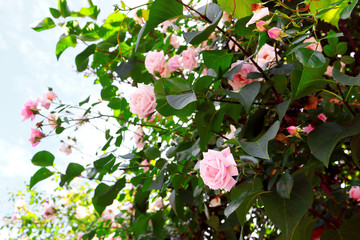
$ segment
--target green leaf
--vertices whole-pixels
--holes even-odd
[[[326,63],[326,60],[322,53],[318,52],[319,51],[314,51],[307,48],[299,48],[295,54],[298,59],[304,66],[305,67],[314,68],[318,68],[322,66]]]
[[[214,69],[218,76],[221,71],[225,71],[226,69],[230,67],[232,60],[233,55],[229,54],[227,50],[214,50],[210,51],[202,51],[202,53],[204,61],[205,66],[209,69]]]
[[[79,106],[81,106],[89,102],[90,98],[90,95],[88,98],[83,101],[79,103]]]
[[[181,94],[185,92],[189,92],[191,90],[189,81],[185,80],[181,78],[165,79],[163,78],[156,81],[154,85],[154,89],[157,101],[157,105],[156,109],[161,115],[166,116],[176,115],[177,116],[182,117],[191,115],[195,110],[196,105],[195,101],[189,104],[180,110],[174,109],[168,102],[166,96],[169,95],[176,95]]]
[[[294,181],[292,175],[291,175],[286,171],[280,178],[277,182],[276,185],[276,190],[280,197],[289,199],[292,189]]]
[[[321,240],[340,240],[338,239],[345,240],[352,240],[359,239],[359,235],[358,233],[360,225],[360,219],[358,218],[354,218],[346,220],[341,224],[341,227],[337,229],[326,229],[321,236]]]
[[[348,43],[346,42],[339,42],[336,46],[336,53],[341,55],[345,54],[348,48]]]
[[[246,85],[238,92],[231,91],[225,90],[224,91],[228,96],[236,99],[242,104],[247,111],[249,110],[254,100],[260,91],[261,85],[259,82],[256,81]]]
[[[33,156],[32,160],[31,160],[34,165],[43,167],[48,166],[52,166],[55,158],[54,155],[47,151],[40,151]]]
[[[66,17],[71,15],[71,13],[68,7],[67,2],[66,0],[58,0],[58,5],[59,11],[61,14],[61,16],[65,18]]]
[[[343,19],[348,19],[351,15],[352,12],[354,8],[358,2],[358,0],[352,0],[351,4],[350,4],[343,8],[342,13],[341,11],[340,18]]]
[[[114,71],[117,73],[118,77],[119,77],[123,80],[130,74],[134,67],[136,63],[136,57],[132,57],[128,62],[123,61]]]
[[[61,175],[61,181],[59,185],[61,186],[61,187],[65,185],[65,183],[69,184],[74,178],[80,176],[81,174],[85,169],[82,165],[75,163],[70,163],[67,167],[65,175]]]
[[[354,77],[346,75],[340,72],[338,69],[334,68],[333,69],[332,74],[335,81],[336,81],[342,84],[352,86],[356,85],[360,85],[360,73],[358,76]]]
[[[183,13],[183,5],[181,4],[175,0],[155,0],[150,7],[149,18],[148,20],[139,33],[136,46],[138,46],[141,38],[156,27],[161,23],[169,19],[175,18],[182,15]]]
[[[98,205],[106,207],[112,204],[114,199],[116,198],[120,190],[122,190],[125,186],[126,182],[126,178],[124,177],[120,179],[116,181],[117,182],[106,191],[99,195],[97,200],[96,203]]]
[[[256,200],[257,199],[263,194],[268,193],[268,191],[263,191],[259,189],[256,190],[246,195],[242,202],[241,203],[236,213],[237,213],[238,218],[241,225],[242,225],[243,227],[246,222],[246,215],[250,213],[249,212],[250,209],[254,204]]]
[[[220,5],[222,9],[230,14],[232,14],[234,11],[234,16],[239,19],[252,15],[253,13],[251,10],[251,4],[255,3],[259,3],[261,1],[257,0],[218,0],[218,4]],[[234,7],[234,3],[235,1],[235,5]],[[235,7],[235,12],[234,10]]]
[[[98,15],[100,12],[100,10],[98,6],[94,5],[87,8],[81,8],[80,13],[81,15],[90,17],[91,18],[95,20],[96,20]]]
[[[41,168],[32,176],[30,180],[30,184],[29,188],[31,189],[34,185],[43,180],[46,179],[54,174],[54,173],[49,170],[48,169],[43,167],[44,168]]]
[[[222,10],[219,5],[212,3],[210,3],[196,10],[201,14],[204,15],[211,21],[210,27],[209,25],[205,30],[201,31],[191,32],[184,32],[183,35],[187,43],[189,43],[193,45],[196,45],[206,40],[207,40],[210,35],[215,29],[222,16]],[[195,12],[192,14],[196,17],[200,17],[201,16],[197,13]]]
[[[253,156],[256,157],[265,159],[269,159],[268,150],[268,142],[273,139],[275,138],[279,129],[280,125],[279,121],[277,121],[267,130],[268,131],[256,141],[252,142],[240,142],[241,147],[245,150],[244,151]]]
[[[94,192],[93,198],[92,199],[92,203],[95,209],[101,217],[102,212],[105,210],[106,206],[99,205],[98,202],[100,196],[101,196],[111,188],[111,187],[103,183],[100,183],[96,188]]]
[[[179,95],[168,95],[167,94],[166,99],[170,106],[178,110],[182,109],[183,108],[189,104],[193,102],[198,101],[194,92],[190,92],[192,93],[188,93]]]
[[[305,216],[296,226],[292,234],[290,239],[293,240],[298,240],[311,239],[312,234],[314,229],[315,224],[317,221],[311,217],[309,216]],[[281,234],[276,240],[285,240],[284,235],[285,234]]]
[[[151,216],[152,225],[154,234],[159,237],[161,236],[164,230],[164,226],[165,222],[164,213],[163,211],[159,211],[157,212]]]
[[[310,5],[310,12],[313,14],[318,14],[320,19],[321,19],[337,27],[338,27],[338,23],[342,12],[346,6],[348,6],[347,1],[342,1],[339,5],[339,0],[321,0],[317,1],[312,1]]]
[[[97,160],[93,163],[96,170],[98,172],[102,174],[104,174],[110,170],[114,164],[116,159],[114,155],[112,154],[109,155],[101,158]]]
[[[150,147],[146,149],[145,148],[144,154],[145,152],[145,157],[149,160],[154,160],[159,157],[160,157],[161,152],[160,151],[157,147]]]
[[[276,108],[279,116],[279,120],[281,121],[285,114],[290,104],[290,100],[287,100],[277,105]]]
[[[210,86],[213,81],[214,77],[208,76],[204,76],[199,78],[198,78],[193,85],[192,90],[193,88],[193,92],[194,91],[198,98],[202,98],[206,96],[206,92],[207,93]]]
[[[63,35],[58,42],[56,46],[56,56],[58,60],[60,56],[68,47],[75,47],[77,44],[76,36],[72,34],[71,34],[67,36]]]
[[[235,199],[234,199],[229,203],[224,212],[224,215],[227,217],[229,217],[241,204],[243,200],[248,193],[246,190],[245,192],[243,192],[240,196]]]
[[[36,22],[31,25],[31,28],[38,32],[45,30],[50,29],[56,26],[56,25],[52,19],[48,17],[44,19],[44,20]]]
[[[302,218],[306,212],[311,206],[313,201],[313,189],[305,175],[299,174],[294,176],[294,185],[289,199],[281,198],[278,194],[274,192],[262,195],[261,198],[268,216],[275,225],[280,228],[281,231],[285,238],[286,239],[290,239],[295,227]]]
[[[342,56],[341,61],[342,62],[346,64],[351,64],[355,62],[355,59],[353,57],[349,56]]]
[[[360,133],[360,118],[357,117],[347,125],[343,126],[336,123],[331,122],[327,122],[315,128],[308,136],[308,143],[312,154],[323,163],[326,167],[328,166],[331,154],[337,143],[343,138],[356,135]]]
[[[60,11],[54,8],[49,8],[51,15],[55,18],[59,18],[61,15]]]
[[[75,61],[78,73],[83,71],[87,68],[89,60],[89,56],[93,54],[94,53],[96,48],[96,44],[91,44],[93,45],[88,46],[85,50],[78,55],[76,56]]]
[[[325,45],[323,49],[325,54],[330,57],[334,57],[336,54],[335,48],[334,47],[330,45]]]
[[[105,86],[101,91],[101,98],[104,100],[109,101],[116,96],[116,92],[118,91],[118,87],[111,85],[107,86]]]

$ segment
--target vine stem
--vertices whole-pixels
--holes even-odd
[[[264,71],[257,63],[251,55],[229,34],[219,27],[217,25],[216,28],[217,29],[222,33],[231,41],[237,46],[246,57],[250,59],[250,60],[261,74],[265,80],[265,81],[269,82],[270,80]],[[192,10],[193,11],[199,15],[200,17],[206,21],[211,24],[213,23],[208,17],[202,14],[190,6],[184,3],[180,0],[176,0],[177,2],[181,4],[188,9]],[[273,85],[271,88],[273,91],[278,102],[283,102],[283,100],[277,92]]]
[[[339,91],[343,101],[345,105],[349,110],[353,116],[357,116],[356,115],[355,113],[346,100],[346,98],[345,98],[343,93],[338,83],[337,86],[337,87]]]

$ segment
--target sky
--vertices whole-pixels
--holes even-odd
[[[75,56],[83,50],[86,46],[80,42],[76,48],[70,48],[65,51],[57,62],[55,54],[55,49],[59,36],[64,32],[58,27],[38,33],[29,27],[34,22],[50,16],[49,7],[57,8],[57,0],[26,0],[8,1],[0,0],[0,63],[2,76],[0,92],[0,97],[2,104],[2,112],[0,122],[0,217],[7,215],[12,212],[13,206],[8,200],[8,192],[25,191],[25,184],[29,184],[30,178],[39,168],[32,165],[31,158],[37,151],[46,150],[52,152],[55,156],[55,164],[66,167],[69,162],[85,163],[91,160],[95,160],[76,152],[68,156],[58,150],[64,137],[55,136],[43,139],[39,145],[32,147],[29,140],[31,128],[35,128],[35,123],[43,119],[38,117],[32,122],[28,120],[23,122],[20,112],[25,102],[30,99],[41,98],[50,86],[64,103],[77,104],[91,95],[93,100],[99,99],[100,87],[92,85],[95,77],[86,78],[83,73],[76,73]],[[87,155],[93,155],[105,142],[104,134],[89,126],[84,126],[76,135],[83,140],[79,145]],[[101,10],[98,20],[102,21],[114,10],[113,5],[121,2],[114,0],[107,0],[105,5],[101,0],[99,5]],[[68,0],[69,8],[77,11],[83,6],[88,7],[87,0]],[[46,180],[36,185],[36,190],[43,192],[51,191],[55,185]]]

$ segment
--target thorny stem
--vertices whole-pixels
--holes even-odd
[[[266,81],[270,81],[270,80],[266,74],[260,66],[259,66],[251,55],[229,34],[219,27],[217,25],[216,29],[217,29],[222,33],[237,46],[246,57],[250,59],[250,60],[254,65],[257,69],[262,75],[265,80]],[[186,8],[191,10],[198,14],[198,15],[206,21],[211,24],[213,23],[208,17],[202,14],[190,6],[184,3],[180,0],[175,0],[179,3],[186,7]],[[283,102],[283,101],[279,94],[278,94],[276,90],[272,85],[271,88],[273,91],[278,102]]]

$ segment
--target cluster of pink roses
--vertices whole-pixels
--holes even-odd
[[[166,62],[165,56],[163,51],[157,52],[159,51],[150,51],[147,55],[145,61],[145,67],[148,71],[150,73],[155,76],[156,72],[160,74],[161,77],[166,78],[170,77],[171,73],[181,68],[185,68],[191,71],[196,67],[198,62],[196,58],[198,54],[193,47],[189,47],[189,48],[181,53],[181,55],[175,55]]]
[[[53,100],[57,98],[57,96],[53,91],[49,91],[43,95],[43,98],[38,98],[37,100],[33,101],[34,100],[29,100],[24,104],[24,108],[21,110],[21,114],[24,118],[23,121],[30,119],[31,119],[32,122],[34,120],[36,115],[40,113],[39,105],[45,109],[49,109],[50,105]],[[45,137],[45,133],[44,135],[40,130],[36,129],[31,129],[31,133],[29,141],[31,142],[33,147],[34,147],[39,144],[40,140]],[[49,125],[54,129],[57,127],[56,119],[57,119],[55,116],[51,115],[48,116]],[[37,124],[38,128],[42,126],[42,122],[41,122]]]

